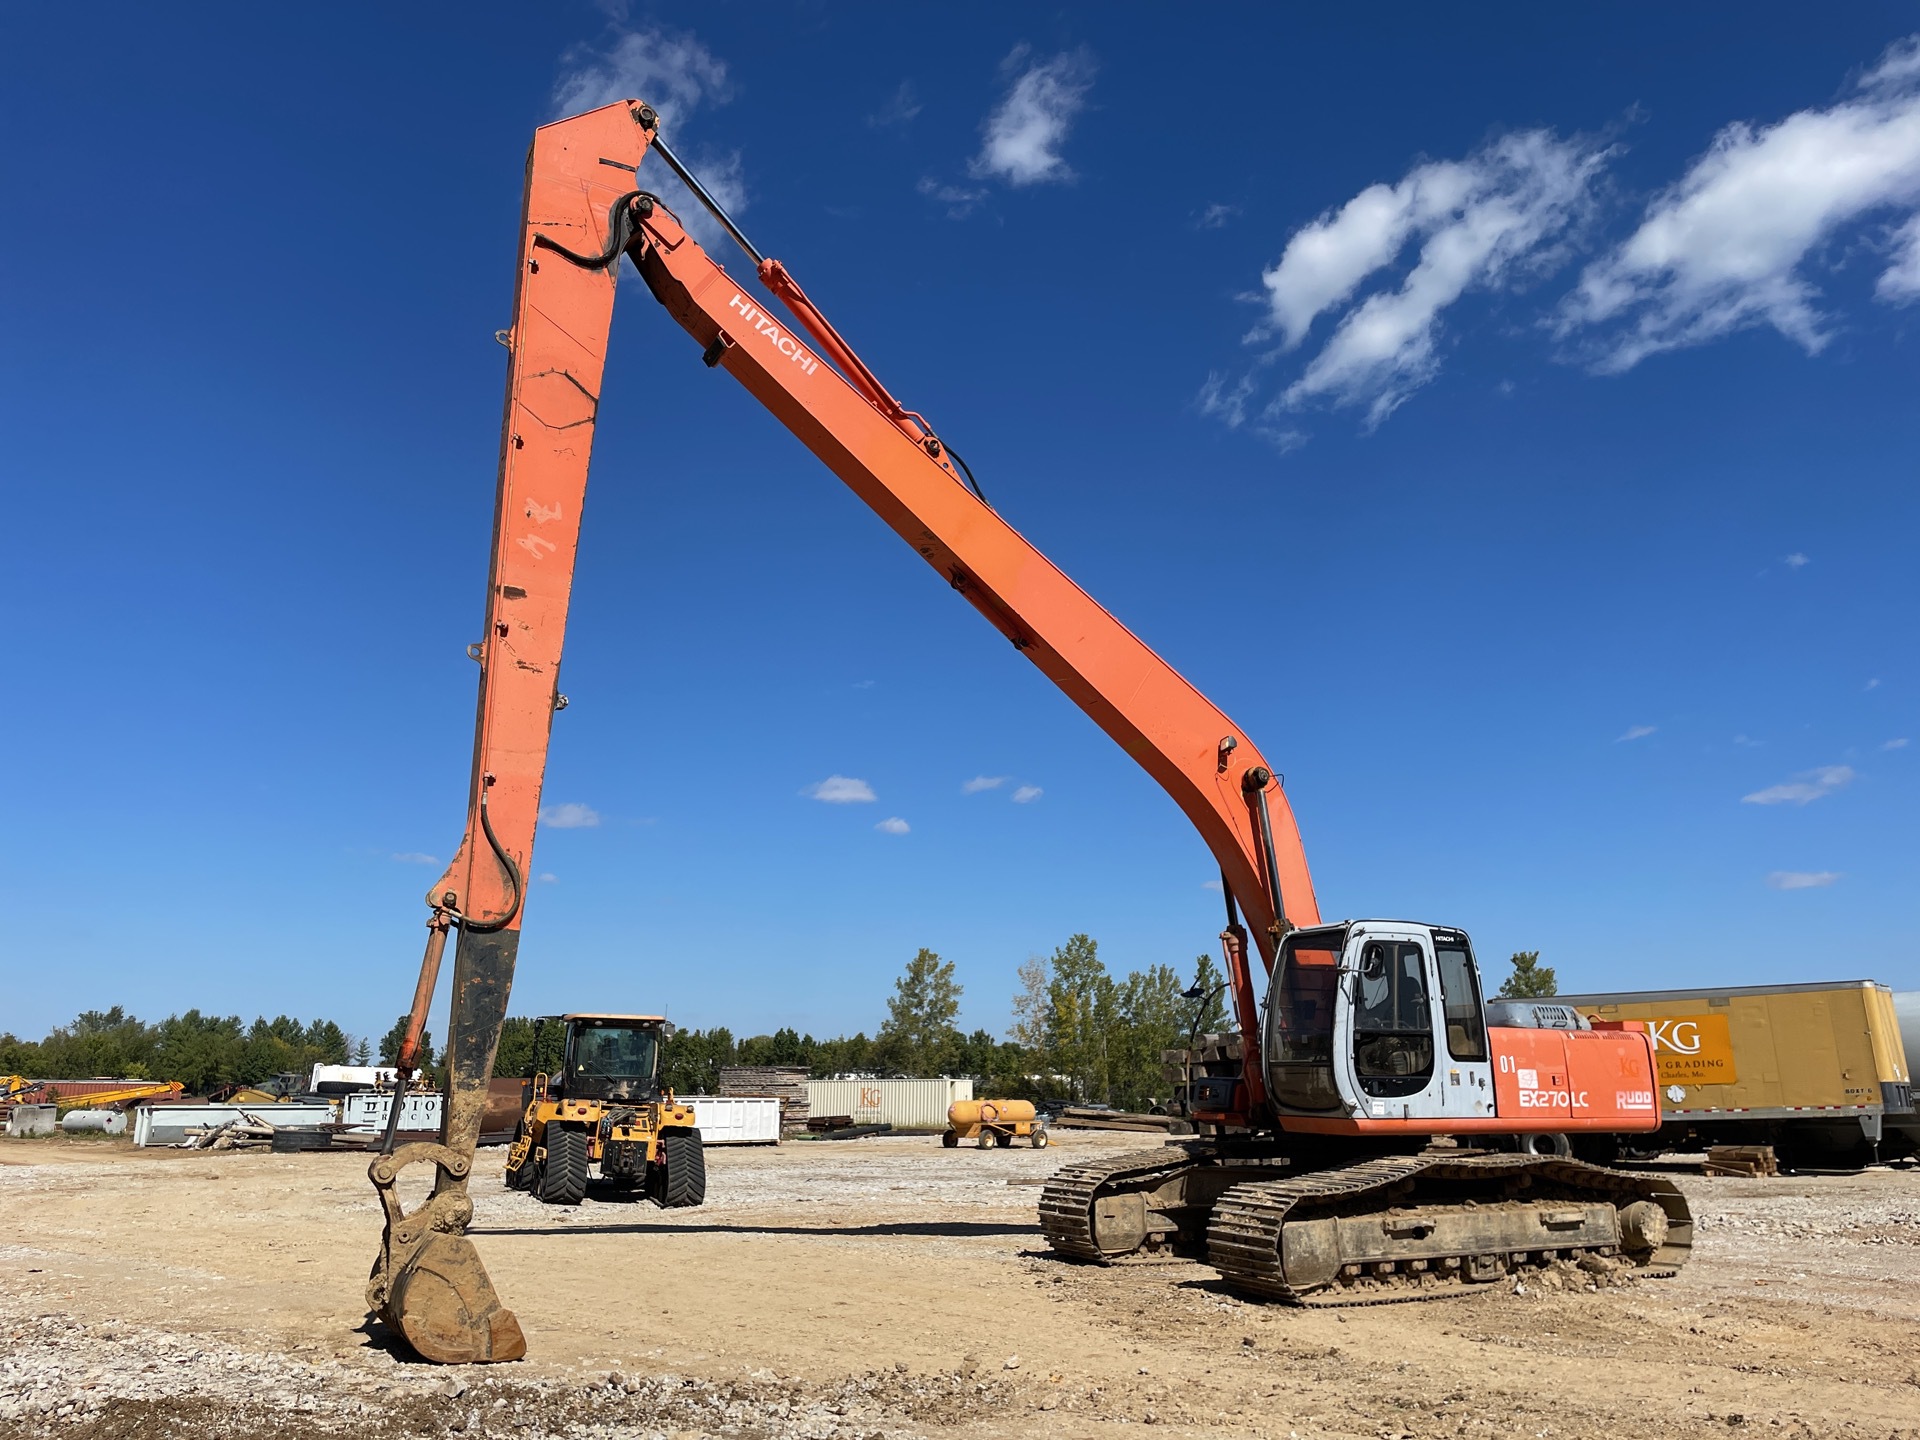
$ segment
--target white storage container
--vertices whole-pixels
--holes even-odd
[[[338,1118],[336,1106],[322,1103],[284,1103],[276,1104],[237,1105],[221,1104],[140,1105],[134,1114],[134,1146],[169,1145],[185,1138],[188,1128],[214,1127],[248,1113],[277,1128],[310,1128],[333,1122]]]
[[[849,1116],[855,1125],[886,1124],[899,1129],[945,1130],[948,1106],[957,1101],[974,1099],[972,1079],[917,1079],[815,1080],[808,1082],[809,1114],[814,1117]]]
[[[391,1109],[392,1097],[390,1092],[365,1091],[347,1094],[341,1097],[341,1121],[349,1126],[368,1127],[384,1132]],[[445,1098],[436,1090],[417,1094],[409,1093],[405,1097],[399,1128],[403,1131],[436,1131],[440,1130]]]
[[[758,1144],[778,1144],[780,1139],[781,1103],[777,1098],[759,1098],[690,1096],[679,1099],[693,1108],[704,1146]]]

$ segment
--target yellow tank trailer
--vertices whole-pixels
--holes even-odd
[[[1694,1149],[1711,1144],[1770,1144],[1789,1166],[1855,1166],[1911,1148],[1912,1081],[1890,990],[1874,981],[1856,981],[1555,996],[1593,1019],[1644,1021],[1653,1039],[1663,1120],[1659,1145]]]
[[[948,1127],[942,1138],[943,1147],[954,1148],[964,1139],[976,1139],[980,1149],[1010,1147],[1018,1138],[1026,1138],[1034,1148],[1043,1148],[1049,1143],[1044,1121],[1038,1119],[1034,1105],[1025,1100],[966,1100],[950,1104],[948,1111]]]

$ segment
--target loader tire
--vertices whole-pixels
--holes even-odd
[[[551,1125],[546,1130],[546,1159],[538,1183],[538,1198],[545,1203],[571,1205],[580,1204],[586,1193],[589,1175],[590,1155],[589,1139],[584,1131]]]
[[[704,1202],[706,1175],[702,1140],[699,1131],[666,1132],[661,1142],[666,1174],[660,1201],[664,1209],[698,1206]]]

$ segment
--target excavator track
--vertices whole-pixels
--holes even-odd
[[[1115,1251],[1101,1247],[1095,1231],[1095,1200],[1102,1188],[1149,1189],[1210,1156],[1210,1146],[1165,1146],[1065,1166],[1048,1179],[1039,1202],[1039,1219],[1049,1245],[1063,1256],[1101,1264],[1135,1257],[1133,1251]]]
[[[1692,1223],[1686,1200],[1671,1182],[1567,1159],[1511,1154],[1387,1156],[1347,1167],[1237,1184],[1220,1196],[1207,1229],[1208,1258],[1236,1290],[1301,1306],[1344,1306],[1412,1301],[1465,1293],[1477,1285],[1571,1261],[1592,1274],[1653,1278],[1674,1275],[1690,1251]]]

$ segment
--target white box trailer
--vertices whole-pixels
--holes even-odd
[[[809,1114],[814,1117],[848,1116],[856,1125],[884,1124],[905,1130],[943,1131],[948,1127],[947,1112],[951,1103],[974,1099],[972,1079],[938,1078],[901,1078],[862,1080],[815,1080],[808,1082]]]
[[[777,1098],[687,1096],[679,1099],[693,1108],[704,1146],[728,1145],[779,1144],[781,1128],[781,1101]]]

